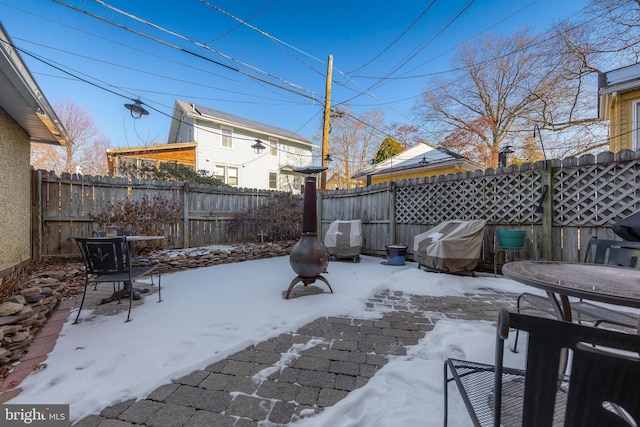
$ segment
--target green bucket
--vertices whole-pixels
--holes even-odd
[[[500,245],[503,249],[522,249],[524,246],[524,240],[526,236],[526,230],[514,230],[498,229],[496,232],[498,241]]]

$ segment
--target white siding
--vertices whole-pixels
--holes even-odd
[[[278,190],[285,191],[299,192],[304,177],[280,170],[284,167],[294,167],[308,166],[312,164],[311,150],[298,144],[292,145],[287,140],[275,138],[265,134],[238,129],[227,124],[223,124],[223,128],[232,128],[232,148],[222,147],[221,125],[212,121],[195,120],[195,126],[186,126],[193,129],[193,140],[197,141],[196,158],[196,170],[205,170],[211,174],[220,173],[223,168],[226,172],[225,179],[237,169],[238,187],[245,188],[269,189],[269,173],[274,172],[278,174]],[[251,147],[258,138],[267,146],[272,141],[277,141],[277,151],[276,156],[268,147],[258,156]],[[182,135],[182,125],[178,135]]]
[[[195,140],[194,136],[192,122],[193,124],[193,119],[188,118],[186,114],[183,114],[181,123],[180,123],[178,128],[177,139],[175,142],[179,143],[184,142],[192,142]]]

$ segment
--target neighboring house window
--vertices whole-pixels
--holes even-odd
[[[278,179],[277,173],[273,172],[270,172],[269,175],[269,189],[277,189],[277,177]]]
[[[273,156],[277,156],[278,154],[278,140],[276,139],[271,139],[270,137],[269,141],[270,149],[270,155]]]
[[[230,128],[225,128],[221,127],[221,146],[227,148],[232,148],[232,129]]]
[[[214,177],[220,180],[227,185],[236,186],[238,185],[238,167],[223,166],[217,165],[214,169]]]
[[[233,186],[237,186],[238,184],[238,168],[232,167],[228,167],[227,170],[227,184]]]
[[[215,178],[221,180],[219,181],[225,182],[225,167],[223,166],[215,166],[214,171],[214,176]]]
[[[633,113],[632,122],[632,149],[637,151],[640,147],[640,101],[635,101],[632,105],[632,115]]]

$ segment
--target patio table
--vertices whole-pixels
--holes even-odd
[[[544,290],[553,304],[557,317],[562,320],[572,321],[569,297],[574,297],[604,303],[635,308],[640,308],[640,270],[609,265],[539,261],[517,261],[504,264],[502,271],[505,276],[524,284]]]
[[[524,284],[544,290],[551,301],[558,319],[571,322],[572,318],[569,296],[604,303],[635,308],[640,308],[640,270],[612,265],[538,261],[516,261],[504,264],[502,271],[505,276]],[[559,372],[564,374],[568,365],[569,351],[563,351]],[[613,411],[632,425],[626,412],[620,410],[614,402],[612,406]],[[640,333],[640,315],[636,332]]]

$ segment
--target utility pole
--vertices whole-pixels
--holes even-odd
[[[323,167],[327,166],[326,158],[328,154],[328,143],[330,124],[330,103],[331,93],[332,71],[333,58],[330,54],[328,58],[326,84],[325,103],[324,110],[323,129],[322,152],[322,156],[321,163]],[[321,173],[320,189],[325,191],[327,176],[326,170]]]

